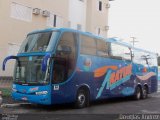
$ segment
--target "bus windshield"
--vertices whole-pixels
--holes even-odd
[[[35,56],[33,57],[19,57],[19,58],[16,63],[14,75],[14,80],[13,82],[17,84],[20,84],[25,85],[23,84],[30,85],[45,85],[49,83],[49,70],[48,68],[46,72],[42,72],[41,69],[41,65],[43,57],[44,56]]]
[[[51,51],[51,47],[52,49],[51,45],[56,36],[58,32],[54,31],[55,32],[45,32],[41,33],[41,32],[39,33],[29,34],[23,43],[22,43],[19,53],[34,52],[44,52]]]

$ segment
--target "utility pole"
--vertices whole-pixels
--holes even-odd
[[[140,42],[135,40],[137,38],[135,37],[131,37],[133,40],[129,42],[132,42],[133,46],[134,46],[136,42]]]

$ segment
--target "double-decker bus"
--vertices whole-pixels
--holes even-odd
[[[115,97],[133,96],[136,100],[143,99],[147,98],[147,95],[157,91],[157,81],[158,75],[157,58],[157,54],[137,48],[133,47],[133,46],[113,38],[105,39],[87,32],[83,32],[71,29],[66,28],[62,28],[56,29],[53,28],[44,30],[36,31],[29,33],[26,38],[22,44],[17,56],[9,56],[4,59],[3,64],[3,70],[5,70],[5,65],[7,61],[11,59],[15,59],[16,61],[14,72],[13,82],[12,89],[12,96],[15,100],[26,101],[32,103],[47,105],[55,104],[70,103],[74,103],[77,108],[82,108],[88,106],[91,101]]]

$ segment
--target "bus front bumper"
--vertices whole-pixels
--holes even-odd
[[[28,94],[24,94],[16,92],[12,92],[12,98],[18,101],[24,101],[30,103],[38,104],[47,105],[51,105],[51,98],[48,94],[42,95],[35,95],[37,94],[32,95]]]

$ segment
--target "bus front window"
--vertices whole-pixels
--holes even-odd
[[[42,72],[41,69],[41,64],[43,57],[41,56],[35,56],[31,58],[27,57],[20,57],[16,64],[15,68],[14,83],[19,84],[36,85],[41,85],[48,84],[49,82],[49,70],[48,68],[46,72]]]
[[[43,52],[52,51],[50,50],[54,47],[51,47],[51,45],[54,40],[55,39],[58,32],[54,31],[55,32],[45,32],[39,33],[29,34],[23,43],[20,49],[19,53],[35,52]]]

